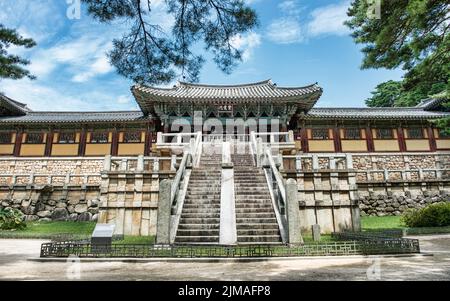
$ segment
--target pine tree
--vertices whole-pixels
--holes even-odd
[[[23,66],[27,66],[30,62],[27,60],[16,55],[9,54],[7,50],[10,46],[22,46],[26,48],[32,48],[37,44],[31,39],[27,38],[23,38],[17,31],[13,29],[9,29],[0,24],[0,79],[20,79],[26,77],[30,79],[35,79],[35,76],[31,75],[29,71],[23,68]]]

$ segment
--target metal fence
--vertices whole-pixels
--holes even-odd
[[[419,239],[408,239],[399,237],[395,237],[394,233],[387,233],[379,232],[381,233],[365,232],[348,232],[344,232],[332,233],[332,237],[339,240],[351,240],[356,241],[360,244],[362,252],[365,254],[397,254],[420,253]]]
[[[197,258],[205,257],[214,258],[285,257],[314,256],[331,256],[383,254],[415,253],[419,252],[418,243],[409,243],[401,239],[376,239],[378,240],[345,241],[297,245],[247,245],[229,246],[207,245],[174,245],[168,246],[137,244],[116,244],[101,246],[88,243],[68,242],[61,242],[45,243],[41,245],[41,252],[40,256],[43,258],[77,256],[83,258]]]

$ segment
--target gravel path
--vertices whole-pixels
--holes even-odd
[[[369,273],[370,280],[450,280],[450,235],[419,236],[422,252],[427,253],[433,253],[435,256],[396,257],[392,258],[342,257],[312,258],[289,260],[277,260],[254,262],[225,262],[217,263],[195,262],[82,262],[79,267],[81,280],[229,280],[254,280],[258,281],[269,280],[368,280],[368,269],[375,273]],[[26,260],[39,257],[39,250],[42,240],[23,240],[1,239],[0,244],[0,280],[73,280],[74,265],[66,262],[39,262]]]

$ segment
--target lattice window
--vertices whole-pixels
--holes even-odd
[[[106,143],[108,142],[109,134],[106,132],[92,132],[90,138],[91,136],[90,141],[92,143]]]
[[[361,139],[361,130],[358,128],[347,128],[349,129],[345,129],[345,139],[352,139],[354,140]]]
[[[10,133],[0,133],[0,144],[10,144],[11,142],[11,138],[12,134]]]
[[[42,133],[27,133],[26,138],[26,143],[33,144],[39,144],[43,143],[44,138],[44,134]]]
[[[141,132],[139,131],[135,132],[125,132],[123,138],[123,142],[128,143],[140,143],[141,141]]]
[[[407,129],[408,134],[408,138],[415,139],[423,139],[424,137],[423,129],[421,128],[409,128],[411,129]]]
[[[388,128],[383,128],[385,129],[377,129],[377,138],[380,139],[392,139],[393,137],[393,130]]]
[[[312,129],[312,139],[317,140],[325,140],[329,139],[329,130],[327,129]]]
[[[60,133],[58,137],[58,141],[59,143],[68,144],[75,143],[75,133],[71,132],[67,132],[65,133]]]

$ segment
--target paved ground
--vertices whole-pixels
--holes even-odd
[[[190,262],[84,262],[79,265],[81,280],[257,280],[367,280],[369,274],[372,280],[450,280],[450,235],[419,236],[422,251],[435,254],[431,256],[404,257],[373,259],[362,257],[344,257],[295,259],[257,262],[226,262],[222,263]],[[64,262],[39,262],[26,260],[30,258],[37,258],[39,254],[39,246],[44,241],[36,240],[6,240],[0,240],[0,280],[70,280],[78,268],[72,264]]]

